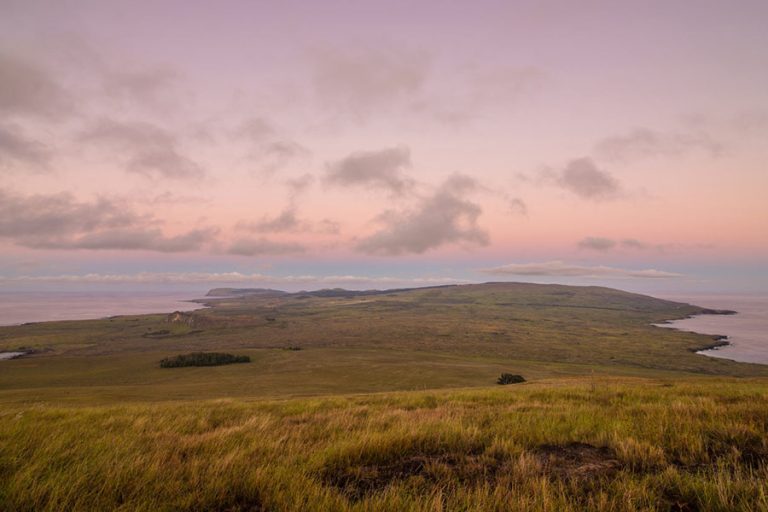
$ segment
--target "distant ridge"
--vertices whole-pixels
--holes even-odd
[[[276,296],[287,295],[287,292],[272,289],[258,288],[214,288],[207,292],[206,297],[230,297],[253,296]]]
[[[217,298],[254,296],[265,297],[293,296],[298,298],[305,297],[353,297],[360,296],[381,295],[422,290],[454,287],[458,285],[448,284],[450,285],[442,285],[422,287],[400,288],[380,290],[381,289],[357,290],[349,290],[342,288],[323,289],[310,291],[301,291],[293,293],[279,290],[259,288],[214,288],[207,292],[206,297],[217,297]]]

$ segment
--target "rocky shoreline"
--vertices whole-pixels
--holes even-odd
[[[699,312],[684,316],[684,317],[672,320],[668,320],[654,325],[661,327],[668,328],[679,329],[676,327],[672,327],[668,325],[681,320],[691,319],[701,315],[735,315],[739,313],[733,310],[721,309],[701,308]],[[713,342],[702,346],[688,348],[689,351],[696,353],[700,353],[708,351],[717,350],[731,345],[728,335],[711,335]]]

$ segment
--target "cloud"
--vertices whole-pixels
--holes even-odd
[[[425,286],[466,283],[470,281],[448,277],[421,277],[415,278],[403,277],[346,275],[332,275],[326,276],[304,275],[274,276],[256,273],[250,274],[235,272],[182,272],[176,273],[142,272],[134,274],[98,274],[94,273],[81,275],[66,274],[62,275],[36,276],[0,277],[0,283],[7,282],[55,282],[78,283],[241,283],[291,285],[308,285],[327,286],[331,285],[350,286]]]
[[[22,166],[26,169],[43,170],[48,167],[52,152],[49,147],[35,140],[27,138],[21,129],[16,124],[8,124],[4,125],[0,124],[0,167],[11,167],[15,165]]]
[[[679,274],[652,269],[636,270],[602,266],[587,266],[568,264],[561,261],[551,261],[540,263],[510,264],[498,267],[478,270],[486,274],[501,275],[534,276],[569,277],[582,277],[599,278],[603,277],[626,278],[670,278],[683,277]]]
[[[518,198],[509,198],[508,203],[509,209],[513,214],[526,216],[528,213],[528,208],[526,203],[522,199]]]
[[[292,202],[300,195],[307,191],[312,186],[315,181],[315,177],[312,174],[306,173],[298,177],[286,180],[286,185],[289,190],[289,195]]]
[[[102,71],[102,87],[107,96],[117,99],[130,101],[134,103],[146,105],[155,108],[163,108],[174,99],[170,97],[169,92],[178,79],[178,74],[174,69],[164,66],[155,66],[136,69],[109,69],[105,67]]]
[[[483,211],[480,206],[462,197],[462,193],[477,186],[473,179],[462,175],[454,175],[447,180],[433,195],[422,199],[416,209],[398,212],[389,210],[381,214],[377,220],[384,225],[382,229],[370,236],[361,240],[357,245],[357,249],[367,253],[392,256],[407,253],[421,254],[431,249],[450,243],[485,246],[489,243],[489,234],[477,225],[477,219]]]
[[[627,238],[629,239],[624,239],[620,242],[622,246],[626,248],[643,250],[653,247],[648,244],[635,239]],[[654,246],[657,248],[661,248],[661,246]]]
[[[57,237],[27,241],[24,245],[31,248],[42,249],[77,249],[100,250],[142,250],[168,253],[193,251],[199,249],[216,235],[218,230],[210,228],[195,229],[181,235],[173,236],[165,236],[160,229],[147,227],[143,228],[132,228],[97,231],[73,238],[61,238]]]
[[[582,249],[587,249],[601,251],[607,251],[614,248],[617,244],[615,240],[599,237],[587,237],[578,242],[578,247]]]
[[[244,256],[273,255],[280,255],[302,253],[306,251],[305,247],[297,243],[289,242],[277,242],[268,240],[264,238],[252,239],[244,238],[235,241],[227,251],[230,254]]]
[[[340,227],[338,223],[328,219],[324,219],[316,223],[303,219],[299,218],[295,206],[289,206],[274,217],[264,216],[261,220],[254,222],[249,222],[241,221],[236,224],[236,229],[244,230],[259,233],[308,233],[335,234],[339,232]]]
[[[506,102],[516,100],[541,88],[547,79],[547,75],[541,69],[533,67],[494,67],[487,69],[473,69],[467,70],[467,75],[471,77],[470,83],[472,94],[473,103],[497,106]]]
[[[29,116],[50,119],[57,119],[72,112],[73,102],[69,95],[44,68],[33,62],[0,50],[0,106],[0,116]]]
[[[384,188],[394,195],[402,195],[410,191],[416,183],[404,173],[404,169],[411,166],[410,149],[403,146],[376,151],[361,151],[353,153],[340,160],[327,164],[327,171],[324,181],[330,184],[344,186],[364,186],[372,188]]]
[[[630,250],[643,250],[654,249],[662,252],[667,246],[658,244],[656,245],[649,244],[633,238],[628,238],[617,240],[600,237],[587,237],[578,242],[578,247],[582,249],[596,250],[604,252],[620,248]]]
[[[244,140],[248,143],[248,158],[259,163],[262,172],[270,173],[285,167],[291,160],[310,157],[311,153],[307,148],[283,135],[265,118],[255,117],[244,121],[233,135],[235,139]]]
[[[570,161],[555,179],[556,184],[584,199],[598,201],[616,198],[620,192],[620,184],[611,174],[598,168],[591,158],[581,158]]]
[[[144,175],[177,179],[200,178],[204,174],[202,168],[196,163],[180,153],[178,140],[173,134],[153,124],[142,122],[122,122],[104,118],[80,135],[81,141],[101,145],[106,144],[121,153],[127,171]]]
[[[644,128],[637,128],[626,134],[606,138],[597,143],[595,147],[595,155],[599,158],[612,161],[627,162],[651,158],[666,158],[683,156],[693,152],[699,151],[713,157],[721,156],[724,147],[704,131],[695,131],[666,133]]]
[[[276,216],[272,217],[263,217],[260,221],[247,223],[243,222],[238,223],[237,228],[260,233],[279,233],[286,232],[307,231],[310,227],[308,223],[298,219],[295,209],[291,207],[284,210]]]
[[[314,89],[319,100],[324,104],[335,108],[342,113],[350,114],[360,118],[368,115],[371,111],[410,99],[419,92],[429,73],[430,58],[422,52],[391,48],[374,49],[349,47],[344,49],[324,49],[316,51],[311,55],[314,69]]]
[[[119,202],[101,199],[91,202],[78,202],[69,194],[40,195],[22,196],[0,190],[0,237],[9,237],[23,239],[34,237],[43,237],[73,234],[83,232],[88,232],[101,228],[120,228],[129,226],[140,221],[141,217],[127,210]]]
[[[145,250],[163,252],[177,252],[197,250],[214,237],[219,231],[213,228],[200,228],[175,236],[167,236],[155,225],[159,222],[150,216],[140,215],[130,210],[124,202],[100,198],[91,202],[76,201],[71,194],[21,196],[0,190],[0,238],[6,238],[17,245],[36,249]]]

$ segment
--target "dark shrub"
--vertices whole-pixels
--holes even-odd
[[[225,353],[205,352],[194,352],[196,353],[185,354],[160,360],[160,367],[165,368],[169,368],[193,366],[214,366],[231,364],[236,363],[245,363],[250,362],[250,356],[234,355]]]
[[[497,384],[502,385],[512,384],[525,382],[525,379],[520,375],[504,373],[497,379]]]

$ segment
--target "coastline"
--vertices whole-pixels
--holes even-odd
[[[768,295],[762,294],[758,295],[752,294],[737,295],[725,293],[715,294],[675,294],[663,295],[659,298],[697,305],[701,312],[685,317],[660,323],[654,325],[700,334],[709,337],[712,341],[708,343],[704,340],[700,345],[691,348],[695,353],[709,357],[732,360],[739,362],[768,365]]]
[[[4,290],[0,292],[0,326],[8,327],[45,322],[51,322],[106,319],[114,317],[149,314],[162,314],[174,311],[192,311],[206,307],[195,300],[198,293],[109,292],[17,292]]]
[[[672,324],[685,320],[694,319],[700,316],[707,315],[725,315],[730,316],[740,314],[737,310],[723,309],[701,308],[700,313],[690,314],[682,317],[653,324],[652,325],[659,327],[672,329],[684,332],[694,332],[698,334],[709,336],[713,339],[713,342],[699,347],[692,347],[687,350],[698,354],[709,355],[704,352],[717,350],[727,346],[733,346],[729,340],[729,336],[720,334],[712,334],[702,333],[695,331],[690,331]]]

